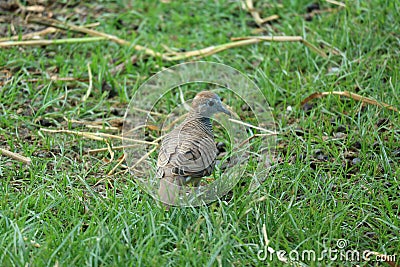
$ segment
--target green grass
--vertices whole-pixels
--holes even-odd
[[[103,159],[110,159],[109,153],[87,154],[88,149],[107,147],[105,143],[65,134],[50,134],[38,131],[41,127],[87,131],[82,125],[66,122],[64,118],[90,121],[103,119],[105,127],[115,118],[122,118],[131,97],[143,81],[162,69],[182,62],[167,62],[151,57],[142,59],[113,76],[109,69],[138,53],[131,47],[123,47],[111,42],[57,45],[42,47],[17,47],[0,50],[0,70],[12,73],[12,80],[0,88],[0,147],[31,157],[34,163],[29,167],[0,155],[0,266],[200,266],[283,266],[276,256],[261,262],[256,254],[265,245],[262,230],[264,224],[272,248],[286,252],[312,250],[319,254],[325,249],[335,249],[337,240],[344,239],[348,242],[344,250],[369,250],[395,256],[400,264],[400,183],[400,126],[399,113],[375,106],[362,106],[359,102],[334,96],[313,100],[312,110],[304,111],[299,103],[309,94],[319,91],[351,91],[400,108],[400,40],[398,18],[400,7],[395,1],[374,0],[370,1],[347,1],[344,9],[315,16],[312,21],[305,21],[303,16],[310,1],[281,1],[283,7],[267,6],[256,0],[256,4],[264,17],[277,13],[282,19],[265,26],[265,35],[301,35],[314,45],[324,44],[322,49],[334,48],[337,52],[325,60],[299,43],[265,43],[228,50],[203,59],[228,65],[244,73],[260,87],[270,104],[278,132],[275,161],[266,181],[253,193],[248,192],[251,166],[231,193],[222,199],[207,206],[194,208],[173,208],[167,212],[127,174],[107,176],[123,152],[117,151],[111,164]],[[59,8],[64,1],[59,1],[52,12],[77,24],[100,23],[97,29],[162,52],[164,45],[176,49],[191,50],[228,42],[230,37],[251,35],[255,25],[251,16],[233,1],[197,1],[187,5],[173,0],[169,5],[156,1],[143,1],[133,4],[129,1],[100,1],[96,4],[70,4],[69,8]],[[88,82],[51,81],[49,76],[88,78],[87,62],[93,72],[93,92],[86,102],[80,101],[88,88]],[[300,260],[309,266],[372,265],[377,263],[333,261],[326,257],[321,261]],[[170,110],[180,99],[172,93],[165,105]],[[18,34],[26,32],[26,24],[15,23],[14,28]],[[57,33],[53,38],[78,37],[82,35],[70,33],[63,35]],[[13,35],[11,26],[4,23],[0,27],[7,30],[5,36]],[[241,115],[241,104],[231,104],[235,111]],[[321,0],[321,8],[336,7]],[[112,139],[113,146],[121,144]],[[13,15],[0,10],[2,15]],[[38,77],[38,82],[28,81]]]

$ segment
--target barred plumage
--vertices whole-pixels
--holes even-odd
[[[160,200],[167,205],[174,205],[177,196],[179,192],[179,187],[191,183],[195,186],[198,186],[202,177],[210,175],[214,168],[217,150],[214,139],[210,117],[219,112],[223,112],[230,115],[230,112],[224,108],[218,95],[209,91],[204,91],[197,94],[193,101],[191,110],[182,124],[170,132],[162,141],[157,163],[157,175],[160,179],[161,177],[159,191]]]

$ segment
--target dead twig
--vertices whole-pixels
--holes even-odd
[[[30,39],[38,39],[42,36],[49,34],[55,33],[60,31],[61,30],[53,27],[49,27],[37,32],[28,33],[24,35],[20,36],[21,35],[17,35],[9,37],[0,38],[0,42],[9,41],[29,40]],[[97,22],[95,23],[87,24],[82,27],[88,28],[91,28],[96,27],[101,24]]]
[[[71,119],[69,119],[65,117],[63,117],[66,122],[69,123],[74,123],[82,125],[86,126],[85,127],[98,129],[111,130],[119,130],[123,123],[123,119],[121,118],[115,118],[104,121],[105,120],[91,121],[83,121]],[[104,126],[105,122],[106,123],[112,126]]]
[[[59,77],[55,75],[54,75],[49,78],[35,78],[24,80],[24,82],[40,82],[44,80],[57,81],[67,81],[65,82],[71,81],[75,81],[86,82],[89,80],[85,78],[66,77]]]
[[[141,112],[156,116],[164,116],[166,115],[157,112],[151,111],[149,111],[142,109],[134,107],[130,107],[131,109]]]
[[[279,134],[279,133],[274,131],[268,130],[258,126],[255,126],[251,124],[240,121],[235,119],[229,118],[228,120],[234,123],[240,124],[245,126],[259,130],[263,132],[266,132],[270,134],[275,135]]]
[[[0,42],[8,41],[12,41],[23,40],[39,38],[41,36],[57,32],[59,30],[53,27],[49,27],[45,29],[37,32],[30,33],[20,36],[14,36],[10,37],[0,38]]]
[[[360,101],[363,103],[369,104],[371,105],[382,106],[390,110],[392,110],[396,112],[400,112],[397,108],[385,103],[376,101],[376,100],[353,93],[346,91],[334,91],[330,92],[316,92],[310,95],[301,102],[301,105],[303,105],[314,99],[319,98],[321,98],[330,95],[337,95],[350,98],[355,100]]]
[[[251,14],[254,19],[254,20],[258,26],[262,26],[264,23],[275,20],[279,19],[279,16],[277,15],[272,15],[268,17],[263,19],[260,15],[258,11],[254,8],[253,1],[251,0],[245,0],[243,3],[243,7]]]
[[[81,132],[66,130],[54,130],[41,128],[40,131],[50,133],[65,133],[77,135],[83,137],[94,140],[100,141],[104,141],[105,139],[101,137],[95,136],[94,134],[86,132]]]
[[[316,53],[325,58],[327,58],[328,57],[325,52],[319,49],[315,46],[304,39],[300,36],[248,36],[244,37],[238,37],[230,38],[235,41],[239,41],[244,40],[242,41],[249,40],[257,40],[261,41],[278,42],[300,42],[302,43]]]
[[[11,158],[21,162],[25,164],[30,165],[31,163],[31,159],[27,157],[22,156],[18,154],[2,148],[0,148],[0,154]]]
[[[87,65],[88,71],[89,83],[87,91],[85,95],[82,99],[82,102],[85,102],[87,100],[91,93],[93,85],[92,78],[92,74],[90,66],[90,64],[88,61]]]
[[[20,1],[18,0],[15,1],[18,6],[19,9],[24,12],[33,12],[40,13],[45,11],[45,7],[40,5],[36,5],[26,6],[22,5]]]
[[[111,157],[110,160],[110,162],[113,161],[115,153],[114,152],[112,148],[111,149],[111,145],[107,140],[106,145],[107,143],[107,149]]]
[[[86,28],[81,26],[77,26],[69,23],[63,22],[56,20],[47,18],[33,17],[29,17],[27,22],[33,23],[59,28],[66,30],[69,30],[82,33],[85,33],[92,36],[101,37],[112,41],[125,46],[131,46],[132,43],[113,35],[108,34],[95,30]],[[147,55],[155,57],[160,57],[167,60],[164,55],[153,50],[140,45],[132,45],[135,50],[144,52]]]
[[[105,141],[106,139],[107,138],[123,140],[136,143],[154,145],[158,145],[158,143],[145,141],[141,140],[137,140],[109,134],[101,133],[81,132],[77,131],[65,130],[55,130],[42,128],[39,130],[43,132],[54,133],[63,133],[72,134],[84,137],[90,139],[100,141]]]
[[[291,42],[296,41],[302,43],[321,56],[326,58],[328,56],[325,53],[310,43],[299,36],[255,36],[232,38],[233,42],[223,44],[186,52],[167,53],[163,54],[142,46],[133,44],[116,36],[108,34],[81,26],[77,26],[72,24],[48,18],[38,17],[28,17],[27,21],[29,22],[48,26],[52,28],[67,30],[88,34],[95,37],[72,38],[51,40],[40,40],[14,41],[0,42],[0,47],[22,46],[35,45],[49,45],[54,44],[94,42],[95,41],[110,40],[124,46],[132,46],[136,51],[141,51],[146,55],[155,57],[159,57],[167,61],[173,61],[191,58],[199,59],[208,56],[215,54],[228,49],[254,44],[265,41],[274,42]],[[116,73],[125,67],[123,63],[112,69],[112,73]],[[137,58],[132,56],[131,61],[136,62]]]
[[[346,5],[345,4],[338,1],[332,0],[326,0],[326,2],[336,5],[342,7],[346,7]]]
[[[41,78],[33,78],[20,81],[23,82],[30,82],[34,83],[35,82],[39,82],[48,80],[53,81],[61,81],[70,82],[75,81],[86,82],[89,80],[84,78],[66,77],[58,77],[57,75],[53,75],[48,78],[47,77]],[[10,79],[12,77],[12,73],[11,76],[5,78],[6,80],[4,81],[0,81],[0,86],[3,86],[13,81],[14,80]],[[4,77],[2,77],[0,76],[0,79]],[[1,74],[1,70],[0,72]]]
[[[114,174],[115,170],[122,164],[126,157],[124,153],[123,155],[119,161],[118,162],[108,174],[110,177],[110,175]]]
[[[85,127],[92,129],[107,130],[112,131],[116,131],[120,130],[120,128],[111,126],[110,127],[106,126],[98,125],[85,125]]]
[[[109,148],[107,147],[103,148],[97,149],[92,149],[88,150],[89,155],[90,154],[93,154],[102,152],[109,151]],[[134,145],[130,145],[118,146],[112,147],[112,150],[122,150],[126,148],[130,148],[138,146],[138,144],[132,144]]]
[[[132,134],[134,132],[140,129],[147,128],[151,129],[149,130],[154,130],[158,131],[159,130],[157,126],[149,125],[141,125],[137,126],[125,132],[123,132],[124,137],[125,136],[128,136]]]
[[[133,169],[143,161],[148,158],[149,155],[155,151],[158,147],[159,146],[156,146],[153,148],[143,156],[134,164],[132,165],[134,166],[130,166],[129,169],[131,170]]]
[[[71,43],[81,43],[94,42],[107,40],[107,38],[103,37],[86,37],[82,38],[67,38],[63,39],[45,40],[36,40],[16,41],[10,41],[0,42],[0,48],[10,47],[17,46],[25,46],[46,45],[62,44]]]
[[[262,41],[260,40],[255,39],[253,40],[245,40],[236,42],[232,42],[219,45],[215,46],[212,46],[196,50],[184,52],[172,54],[168,54],[171,61],[180,60],[188,58],[195,57],[195,59],[199,59],[208,56],[215,54],[228,49],[243,46],[258,43]]]
[[[185,52],[173,54],[168,54],[168,60],[180,60],[192,57],[195,57],[195,59],[198,59],[215,54],[228,49],[249,45],[267,41],[272,42],[300,42],[311,49],[313,51],[317,53],[322,57],[327,58],[327,55],[322,51],[304,39],[300,36],[250,36],[246,37],[240,37],[232,38],[233,42],[222,44],[220,45],[207,47],[202,49]]]
[[[305,40],[301,37],[297,36],[252,36],[248,37],[240,37],[231,42],[219,45],[207,47],[202,49],[187,52],[167,53],[163,54],[139,45],[133,45],[133,48],[138,51],[141,51],[148,56],[159,57],[167,61],[175,61],[194,57],[195,59],[199,59],[203,57],[212,55],[228,49],[257,43],[265,41],[276,42],[284,42],[297,41],[301,42],[312,50],[316,52],[323,57],[327,57],[325,53],[317,48],[313,45]],[[82,26],[78,26],[52,19],[40,17],[29,17],[27,22],[44,25],[55,28],[83,33],[96,37],[74,38],[54,40],[34,40],[26,41],[4,42],[0,42],[0,47],[5,47],[21,45],[42,45],[55,44],[98,41],[107,39],[115,42],[121,45],[128,46],[132,46],[132,43],[112,35],[91,29],[86,28]],[[121,64],[121,66],[112,71],[117,71],[125,66]],[[134,57],[132,60],[136,60]]]

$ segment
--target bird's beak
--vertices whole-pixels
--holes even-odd
[[[231,116],[231,112],[225,107],[221,104],[220,109],[219,111],[224,113],[228,115],[229,116]]]

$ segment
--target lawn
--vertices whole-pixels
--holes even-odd
[[[254,10],[236,1],[194,1],[186,3],[178,1],[67,1],[27,0],[0,2],[0,148],[30,158],[30,165],[0,153],[0,266],[350,266],[400,266],[400,141],[400,4],[390,0],[352,1],[254,1]],[[131,99],[140,86],[155,74],[176,64],[194,61],[200,58],[168,58],[146,52],[143,47],[162,53],[181,53],[232,42],[231,38],[245,36],[299,36],[318,49],[312,49],[303,42],[260,42],[232,48],[202,57],[203,61],[221,63],[236,69],[258,86],[268,103],[273,121],[268,125],[277,132],[269,172],[259,187],[252,186],[257,160],[249,159],[232,190],[212,203],[196,207],[173,207],[168,211],[142,188],[132,173],[127,172],[122,150],[115,148],[124,144],[114,136],[121,136],[124,116]],[[48,29],[50,19],[118,37],[118,41],[78,30],[54,28],[34,40],[52,40],[52,44],[29,45],[25,43],[11,46],[5,39]],[[221,97],[244,122],[254,124],[254,116],[243,103],[222,90]],[[180,91],[175,88],[157,106],[157,112],[167,114],[182,102]],[[309,95],[318,92],[342,92],[346,91],[376,101],[371,104],[349,97],[332,94],[302,103]],[[184,98],[191,99],[195,92],[209,88],[201,85],[182,86]],[[278,15],[259,26],[250,11],[256,11],[263,18]],[[216,126],[215,131],[218,142],[226,142],[226,135]],[[101,140],[92,138],[97,132],[112,135]],[[61,130],[93,133],[84,136]]]

